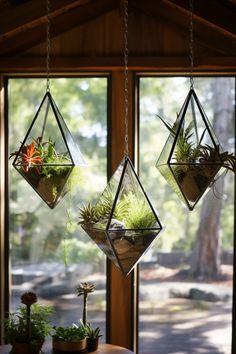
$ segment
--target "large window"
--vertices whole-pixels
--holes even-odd
[[[174,122],[188,92],[189,79],[182,77],[146,77],[139,77],[139,147],[140,177],[144,188],[157,210],[165,228],[146,255],[140,265],[139,298],[139,354],[174,354],[194,352],[210,354],[231,354],[231,346],[234,202],[234,175],[230,172],[220,178],[192,212],[187,209],[169,187],[155,165],[169,133],[157,115]],[[77,78],[51,78],[51,92],[75,140],[79,145],[87,164],[82,170],[73,188],[54,210],[50,210],[14,168],[10,166],[9,212],[11,310],[19,304],[19,295],[26,290],[33,290],[38,293],[41,302],[54,304],[56,311],[54,324],[68,325],[82,317],[82,300],[76,297],[75,289],[79,282],[86,281],[96,284],[96,292],[91,295],[88,316],[89,320],[102,328],[103,340],[105,340],[106,302],[106,279],[105,258],[103,254],[78,225],[79,206],[91,201],[95,201],[107,183],[107,101],[108,81],[106,77],[81,77]],[[231,77],[195,78],[195,89],[207,115],[224,149],[234,152],[235,80]],[[45,92],[45,80],[37,78],[10,78],[8,82],[9,154],[17,150],[40,103]],[[116,326],[124,316],[125,311],[131,316],[126,309],[131,303],[130,299],[129,304],[117,301],[112,306],[112,316],[111,329],[117,335]],[[112,340],[123,346],[123,336],[126,342],[131,344],[124,331],[132,325],[126,324],[119,332],[121,336],[111,336]],[[113,111],[113,144],[117,135],[116,126],[121,130],[119,118],[115,120],[117,109]],[[113,281],[107,288],[115,289],[118,276],[112,272]],[[129,296],[129,289],[124,287],[118,290]],[[217,220],[213,233],[207,227]],[[116,102],[122,107],[123,99],[116,96]],[[113,149],[113,154],[120,150],[120,142]]]
[[[89,299],[88,320],[100,326],[105,341],[106,280],[105,259],[102,253],[86,234],[78,224],[79,218],[79,207],[84,204],[97,198],[106,185],[107,165],[107,99],[108,81],[106,77],[81,77],[79,78],[59,78],[51,79],[51,92],[62,115],[82,153],[87,164],[74,179],[72,189],[62,200],[55,209],[51,210],[11,165],[10,168],[10,201],[9,206],[10,212],[9,223],[10,239],[11,311],[19,304],[19,296],[25,291],[35,291],[42,303],[50,303],[55,306],[56,312],[53,324],[69,325],[78,321],[82,316],[82,299],[77,297],[75,291],[77,285],[84,281],[95,284],[96,289]],[[21,143],[45,93],[45,80],[38,78],[11,78],[8,82],[9,120],[9,153],[18,150]]]
[[[140,81],[140,174],[144,185],[159,213],[165,229],[146,256],[140,267],[139,307],[140,311],[139,332],[139,342],[140,354],[199,353],[214,354],[218,353],[231,354],[232,288],[233,256],[234,192],[234,175],[229,172],[217,180],[211,190],[191,213],[169,187],[155,166],[169,133],[157,115],[161,116],[173,124],[188,92],[189,79],[182,77],[165,78],[151,77],[142,77]],[[209,78],[195,78],[195,90],[205,110],[224,149],[233,152],[235,139],[234,134],[235,101],[234,78]]]

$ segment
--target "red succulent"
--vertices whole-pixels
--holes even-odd
[[[32,143],[23,147],[21,153],[21,158],[23,166],[24,171],[27,172],[28,172],[30,167],[37,165],[42,164],[43,161],[40,154],[40,151],[35,148],[35,144],[33,141]]]

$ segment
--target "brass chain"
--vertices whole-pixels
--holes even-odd
[[[50,19],[50,0],[46,0],[46,10],[47,16],[46,35],[46,91],[49,92],[50,92],[50,77],[49,79],[50,73],[50,55],[51,47],[50,28],[50,24],[51,26]]]
[[[124,105],[125,125],[125,148],[124,152],[127,157],[129,153],[128,140],[128,117],[129,113],[128,106],[129,102],[128,101],[128,0],[124,0],[124,7],[123,11],[124,17],[123,16],[124,24]]]
[[[189,49],[190,67],[190,85],[192,89],[194,85],[193,75],[194,59],[194,46],[193,29],[193,15],[194,7],[193,0],[189,0],[190,16],[189,33]]]

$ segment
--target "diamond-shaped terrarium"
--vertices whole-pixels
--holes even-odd
[[[218,173],[222,167],[235,171],[235,156],[227,152],[223,152],[220,146],[219,142],[194,90],[191,88],[173,126],[172,126],[160,117],[170,132],[169,136],[157,162],[156,166],[168,183],[177,194],[186,204],[191,211],[203,195],[213,184]]]
[[[85,166],[84,160],[78,146],[74,142],[70,133],[50,93],[46,93],[19,150],[10,156],[16,156],[12,164],[16,169],[25,179],[52,210],[68,191],[70,178],[73,170],[75,166]]]
[[[137,175],[129,158],[125,156],[108,183],[108,184],[97,203],[93,206],[90,204],[85,207],[80,209],[80,223],[82,227],[90,237],[114,264],[121,270],[124,275],[128,275],[143,255],[148,249],[153,241],[162,229],[158,216],[146,194]]]

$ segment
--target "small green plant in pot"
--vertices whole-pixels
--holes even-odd
[[[87,336],[88,338],[87,329],[87,303],[88,295],[94,291],[94,285],[86,283],[81,283],[77,288],[76,292],[78,296],[83,296],[83,320],[81,320],[79,325],[75,324],[71,326],[67,327],[55,326],[54,331],[52,338],[53,342],[53,349],[57,351],[66,352],[73,352],[82,353],[86,351],[87,347]]]
[[[54,333],[52,337],[53,341],[53,350],[56,350],[64,352],[71,352],[82,353],[86,351],[86,335],[83,326],[77,326],[76,324],[72,324],[74,325],[67,327],[55,326],[54,329]]]
[[[94,351],[98,349],[99,339],[101,336],[102,338],[102,334],[100,334],[100,327],[93,328],[91,324],[90,323],[86,323],[86,325],[84,325],[82,324],[86,335],[87,343],[87,350],[90,351]]]
[[[47,305],[42,305],[37,302],[37,295],[32,292],[25,292],[21,297],[21,302],[26,306],[20,306],[16,312],[10,313],[8,319],[6,319],[5,324],[6,339],[12,345],[11,354],[39,354],[45,339],[51,332],[52,328],[50,324],[50,315],[54,312],[52,307]]]

